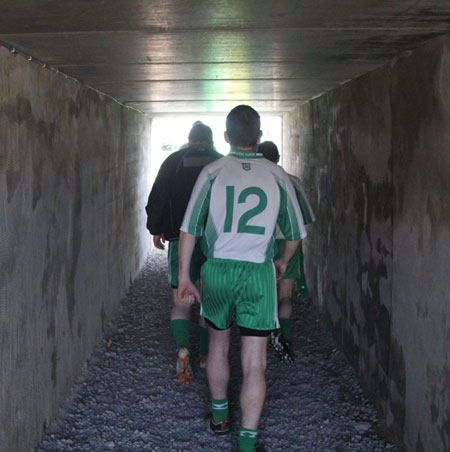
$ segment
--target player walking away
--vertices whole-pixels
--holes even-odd
[[[292,300],[295,282],[303,299],[309,298],[304,271],[302,245],[301,243],[294,256],[289,263],[288,267],[285,274],[282,279],[278,281],[278,312],[280,329],[271,333],[271,343],[277,352],[281,360],[285,362],[292,363],[294,358],[291,347],[290,338],[290,320],[292,313]],[[294,175],[288,174],[289,177],[294,187],[297,199],[299,203],[305,225],[315,221],[314,213],[306,196],[300,180]],[[258,152],[264,155],[265,158],[275,163],[279,163],[280,155],[277,147],[272,141],[265,141],[259,145]],[[277,234],[275,259],[282,253],[285,244],[281,230]]]
[[[257,112],[249,106],[239,105],[227,115],[225,139],[231,146],[229,155],[205,167],[199,176],[195,186],[182,224],[180,238],[180,274],[179,292],[180,302],[190,305],[196,299],[200,302],[199,292],[189,278],[189,264],[197,237],[203,236],[204,249],[207,260],[201,269],[202,287],[202,313],[208,325],[210,341],[207,362],[207,375],[211,396],[210,413],[207,420],[208,428],[218,435],[229,433],[229,423],[227,389],[230,371],[228,357],[231,328],[233,321],[239,326],[241,337],[241,359],[243,378],[240,396],[241,419],[238,443],[240,452],[265,452],[264,447],[258,443],[258,427],[266,393],[265,373],[268,336],[278,325],[276,298],[276,271],[281,277],[286,270],[288,263],[306,232],[292,184],[283,169],[256,153],[260,135],[260,118]],[[272,262],[275,239],[275,227],[277,221],[287,241],[284,251],[278,260]]]
[[[147,222],[147,227],[153,236],[153,242],[156,248],[164,249],[164,243],[168,240],[168,278],[173,290],[173,306],[171,312],[171,329],[177,348],[177,356],[176,367],[178,380],[184,384],[192,383],[193,375],[190,360],[189,348],[190,322],[190,307],[185,304],[179,302],[177,293],[178,283],[178,251],[179,231],[188,202],[197,177],[204,166],[223,156],[213,149],[212,130],[198,120],[193,126],[189,134],[187,147],[170,155],[162,164],[151,191],[146,208],[148,217]],[[208,334],[206,325],[201,317],[199,324],[200,344],[200,366],[205,367],[208,348]],[[196,282],[199,278],[200,268],[204,262],[205,258],[198,243],[195,247],[190,269],[192,281]]]

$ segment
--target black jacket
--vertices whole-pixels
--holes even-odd
[[[198,145],[192,146],[175,152],[166,159],[161,166],[149,196],[146,208],[147,216],[147,227],[152,235],[163,235],[166,240],[172,241],[179,239],[179,232],[186,209],[194,186],[198,176],[204,166],[221,157],[217,151]]]

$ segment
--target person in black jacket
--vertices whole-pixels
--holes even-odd
[[[168,278],[173,290],[173,305],[171,313],[171,328],[177,349],[177,362],[176,366],[178,380],[184,384],[192,383],[193,375],[189,360],[190,306],[180,303],[177,295],[178,281],[178,244],[180,227],[196,180],[203,167],[222,156],[214,148],[211,128],[198,121],[193,126],[188,137],[188,147],[184,146],[178,151],[170,155],[162,164],[151,191],[146,208],[147,216],[147,228],[153,236],[154,246],[159,249],[165,249],[164,243],[168,240]],[[195,282],[199,278],[201,266],[206,259],[201,251],[200,242],[197,242],[191,262],[191,280]],[[208,345],[208,331],[202,317],[199,324],[200,342],[200,366],[205,368]]]

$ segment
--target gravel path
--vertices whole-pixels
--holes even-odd
[[[238,406],[240,382],[239,337],[236,330],[230,353],[232,377],[229,394],[233,433],[225,438],[216,438],[205,429],[203,418],[207,411],[209,399],[205,371],[198,368],[198,339],[193,327],[191,355],[194,359],[195,382],[189,386],[179,384],[175,376],[175,351],[169,328],[171,296],[166,277],[166,255],[161,252],[153,252],[142,272],[133,285],[122,305],[121,313],[108,327],[105,337],[96,348],[70,399],[45,434],[35,452],[160,452],[232,451],[235,447],[239,415]],[[351,368],[309,303],[296,300],[292,328],[294,350],[299,352],[294,366],[288,366],[279,362],[274,352],[269,350],[267,378],[267,398],[260,427],[260,437],[269,452],[364,452],[395,451],[396,447],[385,442],[379,433],[378,418],[374,408],[366,399]]]

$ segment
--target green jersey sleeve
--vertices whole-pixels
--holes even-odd
[[[193,189],[188,206],[186,210],[182,225],[180,229],[183,231],[195,236],[202,236],[204,232],[206,220],[209,209],[211,190],[213,184],[216,176],[208,172],[205,166],[198,177]]]
[[[280,192],[280,208],[278,216],[277,223],[286,240],[293,241],[303,239],[306,235],[306,231],[300,207],[296,197],[294,188],[288,178],[283,178],[277,177],[277,182]]]
[[[295,175],[288,174],[291,181],[295,190],[296,197],[299,203],[303,219],[305,225],[315,222],[315,216],[313,212],[312,208],[306,195],[303,187],[299,179]]]

